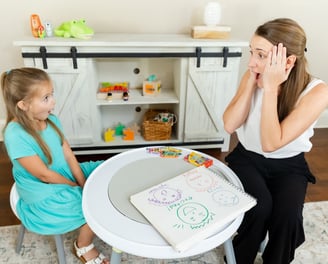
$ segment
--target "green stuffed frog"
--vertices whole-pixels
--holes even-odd
[[[55,35],[59,37],[70,38],[70,37],[75,38],[84,39],[88,39],[92,37],[94,33],[93,29],[87,26],[84,19],[80,19],[82,20],[74,20],[62,23],[61,25],[54,30]]]

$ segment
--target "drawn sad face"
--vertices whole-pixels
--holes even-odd
[[[184,223],[192,225],[197,225],[201,224],[207,220],[209,216],[209,212],[207,208],[201,204],[193,202],[190,202],[183,205],[178,208],[177,213],[178,218],[182,220]]]

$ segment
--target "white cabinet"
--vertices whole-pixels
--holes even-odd
[[[230,137],[223,129],[222,114],[225,107],[235,92],[237,84],[241,51],[248,43],[243,41],[201,40],[196,40],[186,35],[162,35],[98,34],[89,40],[54,38],[39,39],[29,38],[23,40],[15,41],[14,45],[21,47],[22,54],[25,66],[42,68],[48,72],[53,80],[55,89],[56,105],[55,112],[59,117],[63,125],[65,134],[75,152],[80,154],[118,152],[137,147],[156,145],[181,145],[194,148],[220,148],[224,151],[228,150]],[[108,128],[113,129],[119,125],[136,128],[141,127],[144,114],[149,109],[164,109],[173,112],[177,117],[177,123],[173,126],[170,140],[146,141],[142,135],[136,135],[134,140],[124,140],[122,136],[115,136],[114,140],[104,141],[104,133]],[[124,82],[129,82],[129,99],[125,101],[119,98],[108,101],[104,99],[97,99],[97,94],[100,82]],[[154,73],[161,81],[162,85],[160,94],[156,96],[142,96],[142,81]]]
[[[198,142],[214,144],[214,141],[221,145],[222,151],[227,151],[229,147],[229,135],[224,131],[222,117],[224,109],[234,94],[238,79],[236,74],[239,69],[239,58],[229,58],[225,66],[222,58],[206,58],[201,61],[201,65],[197,68],[197,59],[191,58],[189,62],[188,80],[186,96],[186,108],[184,134],[184,142]],[[238,49],[232,49],[233,52],[238,52]]]
[[[60,119],[65,131],[65,135],[72,146],[77,145],[93,144],[96,134],[92,128],[98,126],[96,119],[95,120],[96,112],[94,106],[96,102],[94,92],[90,87],[94,87],[95,83],[95,75],[92,60],[88,59],[79,60],[79,65],[78,69],[72,69],[71,61],[60,59],[57,61],[49,60],[47,71],[53,80],[54,90],[54,94],[56,101],[56,106],[54,112]],[[40,60],[35,60],[35,67],[43,68],[43,66],[40,62]]]

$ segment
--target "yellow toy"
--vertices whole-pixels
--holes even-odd
[[[105,142],[109,142],[114,140],[115,139],[114,134],[115,136],[115,130],[109,128],[105,131],[104,136],[104,138]]]

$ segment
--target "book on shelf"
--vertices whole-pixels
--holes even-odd
[[[204,166],[199,166],[154,186],[130,196],[130,201],[150,223],[174,249],[180,252],[187,250],[202,240],[218,232],[236,218],[256,205],[256,199],[251,196],[225,179],[217,173],[210,170]]]

